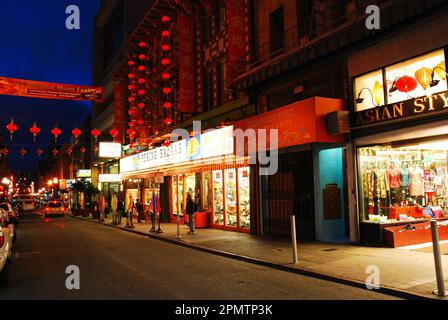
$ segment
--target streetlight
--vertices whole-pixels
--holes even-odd
[[[53,181],[52,180],[48,180],[48,183],[47,183],[50,188],[53,184]]]
[[[53,180],[53,183],[56,184],[58,183],[58,178],[55,177]]]

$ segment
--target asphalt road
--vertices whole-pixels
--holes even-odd
[[[206,253],[91,223],[81,221],[68,217],[46,219],[34,213],[26,213],[18,228],[14,260],[9,287],[0,288],[0,299],[173,299],[236,300],[243,299],[271,300],[282,299],[290,300],[307,299],[315,300],[328,299],[396,299],[389,296],[371,291],[298,275]],[[70,265],[78,266],[80,271],[80,290],[70,290],[66,289],[66,268]]]

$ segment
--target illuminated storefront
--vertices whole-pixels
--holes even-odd
[[[126,198],[137,196],[143,191],[144,197],[144,205],[148,206],[154,194],[158,197],[160,202],[163,198],[161,194],[162,185],[150,181],[156,181],[155,176],[165,176],[163,183],[168,182],[169,198],[168,210],[170,222],[176,223],[179,216],[181,223],[185,223],[186,194],[190,193],[198,205],[198,227],[209,227],[246,232],[250,231],[251,212],[250,207],[250,169],[248,161],[244,157],[238,158],[234,155],[233,127],[229,126],[200,134],[190,138],[172,143],[168,146],[163,146],[128,157],[121,159],[120,171],[124,178],[132,181],[126,189],[128,194]]]
[[[360,242],[367,245],[394,246],[420,243],[430,241],[430,231],[425,237],[413,231],[429,227],[428,220],[433,218],[443,220],[448,214],[448,121],[445,120],[448,113],[448,96],[444,49],[439,49],[362,75],[353,79],[355,110],[351,116],[351,123],[356,167],[357,205],[360,227]]]

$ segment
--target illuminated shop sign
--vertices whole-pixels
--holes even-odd
[[[99,145],[99,157],[104,158],[120,158],[121,156],[121,145],[120,143],[100,142]]]
[[[99,174],[98,178],[99,182],[110,183],[117,182],[121,182],[122,180],[122,178],[121,174]]]
[[[201,159],[231,154],[234,152],[233,137],[233,126],[218,129],[184,140],[174,142],[169,146],[163,146],[147,151],[124,158],[120,159],[120,173],[123,173],[147,169]]]
[[[385,122],[393,120],[403,119],[423,115],[427,115],[444,112],[448,112],[448,91],[444,91],[430,96],[425,96],[391,104],[368,109],[352,113],[351,116],[351,126],[354,127]]]
[[[79,178],[90,178],[91,176],[91,170],[89,169],[80,169],[79,171],[78,169],[77,176]]]
[[[392,105],[400,106],[400,103],[408,100],[417,99],[423,97],[437,96],[437,94],[448,90],[447,83],[444,49],[441,49],[436,51],[380,69],[376,70],[364,75],[355,78],[353,83],[355,103],[355,111],[357,112],[370,109],[374,109],[380,106],[388,105]],[[375,110],[373,110],[369,113],[369,117],[378,118],[382,118],[381,114],[377,117]],[[392,110],[383,108],[381,111],[387,112]],[[398,109],[395,109],[395,115],[399,114]],[[386,113],[383,117],[389,117]],[[393,118],[393,112],[390,114]]]

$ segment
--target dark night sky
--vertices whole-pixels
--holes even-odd
[[[1,0],[0,5],[0,76],[33,80],[85,85],[91,85],[92,51],[92,31],[93,19],[99,7],[99,0],[25,0],[21,1],[11,0]],[[84,102],[57,100],[33,99],[0,95],[0,134],[5,135],[5,139],[10,150],[9,161],[12,170],[27,170],[36,168],[38,158],[36,151],[38,147],[46,148],[52,138],[50,131],[56,123],[63,132],[58,142],[68,142],[73,128],[81,125],[91,111],[91,102]],[[77,5],[80,9],[81,23],[80,30],[68,30],[65,26],[65,21],[68,16],[65,12],[68,5]],[[5,128],[12,116],[19,127],[14,137],[12,144],[9,140],[9,134]],[[34,144],[29,128],[35,120],[41,130]],[[18,152],[23,146],[29,153],[23,158]]]

